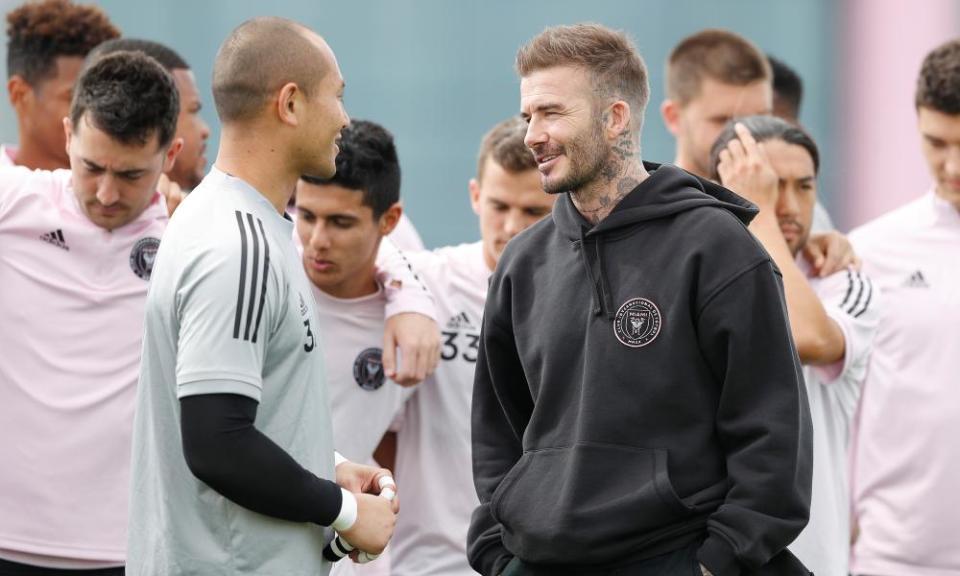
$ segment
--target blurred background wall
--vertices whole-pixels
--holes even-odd
[[[404,205],[429,247],[474,240],[479,234],[467,197],[467,182],[475,173],[475,157],[480,138],[491,125],[518,111],[520,86],[511,66],[518,47],[546,26],[591,21],[623,29],[634,38],[650,70],[652,96],[643,132],[643,156],[652,161],[672,161],[675,148],[657,110],[663,97],[663,67],[668,52],[681,38],[705,27],[722,27],[741,33],[797,70],[807,84],[801,119],[820,144],[824,160],[820,187],[822,200],[843,230],[921,193],[929,185],[913,123],[912,87],[923,53],[960,31],[958,0],[924,0],[923,4],[891,0],[554,0],[358,0],[353,2],[325,0],[100,0],[100,4],[127,36],[158,40],[176,48],[192,66],[205,102],[204,117],[213,129],[207,152],[212,163],[219,133],[210,92],[211,67],[218,45],[237,24],[255,15],[279,15],[299,20],[324,35],[336,53],[347,84],[345,102],[351,117],[375,120],[395,133],[402,161]],[[16,125],[9,105],[0,106],[0,140],[16,141]],[[4,13],[21,2],[0,0]]]

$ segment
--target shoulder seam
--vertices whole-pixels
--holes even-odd
[[[779,276],[779,271],[773,266],[771,261],[767,258],[762,258],[745,266],[725,280],[706,297],[703,304],[699,308],[696,315],[698,320],[703,312],[712,302],[716,297],[734,282],[744,275],[766,263],[770,263],[775,273]]]

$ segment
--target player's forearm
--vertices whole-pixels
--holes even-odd
[[[772,212],[762,211],[750,225],[750,230],[765,248],[781,272],[784,285],[784,291],[792,336],[801,362],[805,364],[828,364],[842,360],[845,349],[845,342],[843,334],[839,327],[829,316],[819,298],[812,288],[805,274],[800,270]]]
[[[181,429],[184,454],[189,468],[197,478],[236,504],[262,514],[294,522],[311,522],[322,525],[331,525],[340,513],[343,499],[341,490],[335,483],[318,477],[302,467],[287,453],[253,426],[258,405],[253,399],[233,394],[210,394],[186,397],[181,400]]]
[[[376,258],[377,280],[384,288],[384,295],[387,301],[385,312],[386,318],[403,313],[417,313],[436,320],[436,304],[432,294],[417,274],[410,261],[400,249],[396,247],[388,237],[381,242]]]

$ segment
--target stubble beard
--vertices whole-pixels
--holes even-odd
[[[593,125],[591,132],[573,141],[561,149],[561,153],[567,158],[570,169],[569,173],[561,179],[554,181],[543,180],[544,189],[547,193],[554,194],[565,192],[575,193],[581,190],[591,187],[603,172],[610,157],[610,150],[603,137],[601,123],[597,120]]]

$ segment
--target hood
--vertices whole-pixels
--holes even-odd
[[[580,251],[584,271],[594,289],[592,313],[596,315],[605,314],[611,320],[615,317],[604,265],[603,236],[629,228],[639,223],[658,219],[703,206],[714,206],[727,210],[747,226],[759,211],[755,205],[716,183],[696,176],[675,166],[644,162],[644,166],[650,175],[617,204],[608,216],[596,225],[591,225],[575,207],[569,193],[563,195],[555,204],[552,217],[560,233],[571,241],[575,249]],[[596,261],[596,274],[591,259]]]

